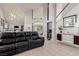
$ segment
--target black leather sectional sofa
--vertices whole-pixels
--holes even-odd
[[[4,33],[0,33],[0,56],[6,56],[15,55],[13,54],[19,53],[23,51],[24,51],[38,47],[45,45],[44,44],[44,37],[39,37],[38,33],[36,32],[2,32]]]

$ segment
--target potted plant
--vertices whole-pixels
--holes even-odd
[[[61,34],[63,29],[61,25],[58,29],[60,30],[60,32]]]

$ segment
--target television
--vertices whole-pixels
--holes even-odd
[[[14,26],[14,28],[19,28],[19,26]]]
[[[77,15],[73,15],[65,17],[63,19],[63,27],[74,27],[74,25],[77,21]]]

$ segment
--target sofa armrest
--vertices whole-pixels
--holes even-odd
[[[44,37],[38,37],[38,39],[44,39]]]
[[[40,39],[44,41],[45,41],[45,38],[43,37],[39,37],[36,39]]]

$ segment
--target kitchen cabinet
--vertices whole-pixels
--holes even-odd
[[[57,34],[57,40],[62,41],[62,34]]]
[[[74,36],[74,44],[79,45],[79,36]]]

